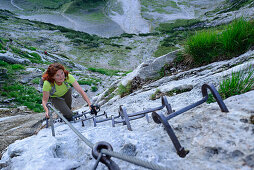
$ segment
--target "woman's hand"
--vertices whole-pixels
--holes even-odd
[[[46,119],[47,118],[49,118],[49,116],[48,112],[45,112]]]
[[[89,99],[87,95],[76,80],[74,80],[76,81],[72,84],[75,89],[82,97],[87,103],[88,104],[90,109],[92,109],[90,100]]]
[[[46,118],[49,118],[49,113],[48,115],[49,111],[46,105],[48,101],[49,97],[49,92],[43,91],[42,105],[45,111],[45,114]]]

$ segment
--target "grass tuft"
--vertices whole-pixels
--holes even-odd
[[[121,84],[119,86],[117,91],[120,96],[123,97],[131,93],[132,91],[131,85],[131,81],[129,81],[126,86],[125,86]]]
[[[254,45],[254,21],[247,21],[243,18],[240,18],[233,21],[232,23],[225,27],[224,31],[219,32],[216,30],[212,30],[197,32],[195,35],[188,38],[185,44],[185,55],[191,62],[195,66],[199,66],[211,63],[211,62],[223,60],[232,58],[241,54],[246,51]]]
[[[238,95],[242,94],[254,89],[254,68],[252,67],[250,67],[246,70],[241,70],[237,72],[232,72],[232,73],[231,77],[225,79],[220,83],[218,91],[222,98],[223,99],[225,99],[231,96]],[[207,102],[210,103],[215,102],[215,100],[211,94],[209,94],[209,97]]]

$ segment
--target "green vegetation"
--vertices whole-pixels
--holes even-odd
[[[174,32],[175,27],[176,28],[183,27],[187,28],[186,27],[194,26],[193,25],[200,23],[200,21],[196,19],[178,19],[173,23],[163,23],[159,24],[159,26],[155,29],[157,30],[164,33],[170,33]]]
[[[7,67],[9,64],[7,62],[0,60],[0,66],[2,66]]]
[[[9,41],[4,39],[5,38],[0,37],[0,50],[6,50],[6,41]]]
[[[161,41],[159,47],[158,45],[157,49],[154,54],[154,57],[159,57],[168,53],[176,50],[180,48],[175,45],[178,44],[183,45],[184,44],[184,40],[189,36],[193,34],[193,31],[175,31],[171,33],[162,33],[166,35],[166,38],[165,38]]]
[[[152,12],[165,13],[169,13],[170,15],[170,11],[168,11],[166,7],[170,7],[169,6],[173,8],[177,8],[177,9],[179,8],[176,3],[175,1],[166,1],[152,0],[146,1],[148,0],[142,0],[140,1],[142,5],[142,12],[148,12],[146,11]]]
[[[129,81],[126,86],[125,86],[121,84],[119,86],[117,90],[118,94],[122,97],[123,97],[131,93],[132,92],[131,81]]]
[[[2,43],[0,43],[0,50],[4,50],[4,47]]]
[[[87,85],[91,86],[93,84],[98,84],[92,80],[78,80],[78,83],[81,85]]]
[[[122,37],[132,38],[135,34],[132,34],[124,33],[119,36]]]
[[[42,94],[40,94],[34,87],[26,86],[28,85],[23,85],[19,83],[14,83],[16,84],[6,84],[2,87],[1,96],[5,96],[9,98],[15,98],[15,100],[13,101],[17,102],[18,105],[24,105],[28,107],[30,109],[36,112],[41,112],[43,111],[43,107],[41,106]]]
[[[174,88],[176,89],[172,89],[172,90],[165,93],[163,93],[158,89],[156,89],[155,93],[154,93],[150,96],[150,100],[155,100],[161,97],[162,96],[166,95],[168,96],[172,96],[186,92],[190,91],[193,89],[191,88],[182,89]]]
[[[30,109],[36,112],[40,112],[43,110],[41,105],[41,94],[39,94],[35,88],[27,85],[23,85],[14,81],[16,79],[17,75],[22,73],[22,70],[26,69],[23,65],[17,64],[10,64],[1,60],[0,61],[0,66],[6,68],[7,70],[7,75],[5,81],[6,84],[3,84],[0,91],[0,95],[7,98],[14,98],[14,102],[18,105],[24,105],[28,107]]]
[[[187,40],[185,48],[186,57],[191,61],[194,66],[199,66],[207,64],[215,61],[229,59],[234,57],[243,53],[247,50],[254,45],[254,21],[247,21],[241,18],[234,21],[229,25],[225,27],[224,31],[220,32],[213,30],[202,31],[191,37]]]
[[[23,70],[26,68],[22,65],[18,64],[10,64],[4,61],[0,60],[0,66],[1,66],[7,69],[8,78],[10,79],[14,77],[12,76],[15,75],[17,70]]]
[[[114,97],[116,95],[113,93],[117,87],[113,86],[109,88],[108,91],[106,91],[103,97],[106,101],[108,101]]]
[[[156,100],[157,99],[159,94],[161,94],[161,91],[158,89],[156,89],[155,93],[154,93],[150,96],[150,100]]]
[[[96,92],[98,89],[98,87],[96,86],[92,86],[91,89],[92,92]]]
[[[56,9],[60,8],[63,4],[70,2],[72,0],[60,0],[62,1],[56,0],[27,0],[29,1],[29,5],[30,9],[32,7],[38,9],[36,8],[41,8]]]
[[[32,63],[43,63],[41,58],[40,55],[34,52],[35,53],[28,53],[27,51],[23,51],[20,49],[16,47],[12,46],[10,46],[11,49],[13,53],[15,53],[22,57],[29,59]]]
[[[177,50],[178,48],[174,46],[167,46],[169,47],[163,46],[159,46],[157,50],[155,51],[154,56],[155,57],[159,57],[164,55],[170,52]]]
[[[172,96],[186,92],[190,91],[193,89],[191,88],[187,88],[185,89],[174,89],[170,91],[166,92],[167,97],[168,96]]]
[[[119,74],[117,74],[121,71],[115,70],[106,69],[100,68],[93,68],[91,67],[87,69],[90,71],[95,72],[96,72],[106,75],[111,76],[115,75],[119,76]]]
[[[115,92],[116,87],[114,86],[112,87],[110,87],[109,90],[105,93],[104,97],[106,97],[112,93],[114,90]]]
[[[238,95],[242,94],[254,89],[254,70],[253,66],[251,67],[250,67],[246,70],[241,70],[237,72],[232,72],[232,73],[231,77],[225,79],[220,83],[218,91],[223,100],[231,96]],[[215,102],[215,100],[212,95],[213,94],[209,94],[209,97],[207,101],[208,103]]]
[[[34,84],[39,84],[41,79],[40,77],[35,77],[37,78],[34,78],[31,82]]]
[[[14,64],[10,66],[12,67],[11,68],[14,70],[17,70],[24,69],[26,68],[22,65],[18,64]]]
[[[32,57],[33,55],[33,58],[29,57],[28,59],[33,63],[43,63],[40,55],[39,54],[34,52],[35,53],[29,53]]]
[[[87,76],[85,77],[84,77],[80,80],[78,80],[78,83],[81,85],[89,85],[89,86],[93,85],[97,86],[97,85],[101,84],[101,80],[100,79]]]
[[[239,10],[241,7],[247,6],[249,4],[253,3],[253,0],[245,0],[237,1],[227,0],[226,3],[223,8],[225,9],[223,10],[219,13],[233,11]]]
[[[67,13],[73,13],[78,11],[76,10],[86,10],[93,9],[99,6],[100,5],[105,3],[105,1],[103,0],[73,0],[72,2],[66,10]]]
[[[83,32],[75,31],[68,29],[62,29],[65,27],[59,27],[58,29],[62,32],[64,32],[66,37],[70,39],[71,39],[72,42],[78,44],[76,45],[81,45],[83,44],[87,46],[87,48],[90,48],[99,47],[99,42],[98,44],[99,37],[95,35],[91,35]]]
[[[31,46],[26,46],[24,47],[32,51],[36,51],[36,48]]]
[[[172,74],[177,72],[178,69],[182,70],[183,66],[185,65],[184,58],[180,50],[177,54],[176,52],[176,56],[172,62],[164,64],[164,65],[160,70],[158,73],[159,73],[159,75],[158,79],[166,76],[172,75]],[[173,70],[171,69],[174,68]]]

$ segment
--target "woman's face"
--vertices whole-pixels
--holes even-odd
[[[65,75],[63,70],[61,69],[57,71],[53,77],[53,79],[54,79],[56,83],[60,83],[64,82],[65,79]]]

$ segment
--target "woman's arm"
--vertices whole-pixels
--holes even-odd
[[[76,81],[72,84],[73,86],[76,90],[83,98],[87,103],[90,108],[91,108],[91,103],[87,95],[77,81],[75,80]]]
[[[49,92],[45,91],[43,91],[42,105],[45,111],[46,117],[49,118],[48,111],[48,109],[46,105],[48,101],[49,97]]]

